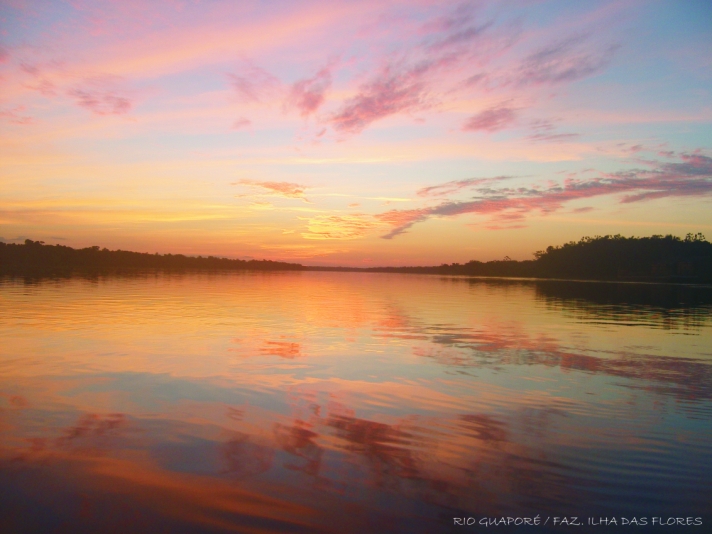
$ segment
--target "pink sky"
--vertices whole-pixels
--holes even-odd
[[[0,5],[0,237],[10,243],[28,238],[78,247],[96,245],[134,250],[278,259],[310,264],[369,265],[435,264],[503,258],[529,259],[535,250],[588,235],[712,234],[712,32],[708,23],[712,10],[707,2],[275,2],[101,2],[95,1],[41,2],[14,0]]]

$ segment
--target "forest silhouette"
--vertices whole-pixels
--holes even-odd
[[[687,235],[684,239],[676,236],[624,237],[620,235],[588,237],[535,252],[532,260],[516,261],[508,258],[486,262],[474,260],[463,264],[455,263],[430,266],[358,268],[354,267],[321,267],[267,260],[244,260],[207,256],[188,256],[180,254],[152,254],[102,248],[98,246],[76,249],[61,245],[50,245],[28,239],[22,244],[0,243],[0,274],[19,276],[66,276],[74,274],[106,274],[156,270],[165,271],[227,271],[244,270],[267,271],[293,271],[298,270],[384,272],[499,277],[546,278],[712,283],[712,245],[701,233]]]

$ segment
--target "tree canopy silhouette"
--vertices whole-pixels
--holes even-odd
[[[60,275],[78,272],[95,274],[152,270],[175,271],[202,270],[263,270],[267,271],[282,270],[300,270],[305,268],[300,264],[261,260],[248,260],[230,259],[211,256],[203,257],[195,257],[178,254],[152,254],[102,248],[95,246],[79,249],[61,245],[46,245],[42,242],[26,239],[23,245],[0,243],[0,273],[25,276],[42,275]]]
[[[387,272],[477,276],[559,278],[601,280],[626,280],[712,283],[712,246],[701,233],[687,235],[684,239],[676,236],[624,237],[620,235],[587,237],[535,252],[533,260],[517,261],[508,258],[487,262],[473,260],[464,264],[454,263],[435,266],[352,268],[348,267],[310,267],[299,264],[264,260],[239,260],[215,257],[195,257],[178,254],[152,254],[108,249],[97,246],[78,249],[60,245],[46,245],[40,241],[26,240],[24,244],[0,243],[0,274],[27,276],[68,275],[74,273],[114,273],[153,270],[174,271],[211,270],[261,270],[265,271],[288,270]]]

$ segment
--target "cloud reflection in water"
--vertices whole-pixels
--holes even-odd
[[[710,291],[673,288],[339,273],[294,273],[287,275],[193,275],[57,281],[30,285],[4,281],[0,328],[2,337],[0,391],[0,514],[5,530],[96,532],[129,531],[272,532],[445,532],[453,515],[618,514],[709,514],[712,401]]]

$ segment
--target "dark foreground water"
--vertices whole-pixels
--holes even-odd
[[[712,532],[712,291],[706,288],[619,284],[485,280],[426,276],[347,273],[235,273],[231,274],[158,275],[31,282],[7,279],[0,281],[0,533],[387,532],[424,533],[453,532]],[[534,521],[538,515],[539,527],[505,525]]]

